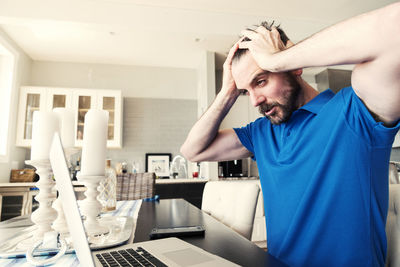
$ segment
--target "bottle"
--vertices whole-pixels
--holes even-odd
[[[128,163],[126,162],[122,162],[122,173],[125,173],[123,174],[128,173]]]
[[[69,168],[68,168],[70,176],[71,181],[72,180],[76,180],[75,173],[75,166],[71,163]]]
[[[130,172],[134,173],[138,173],[139,171],[139,163],[137,161],[133,161],[132,164],[132,171]]]
[[[75,180],[76,182],[77,178],[77,174],[80,170],[80,157],[78,157],[78,159],[76,163],[73,176],[73,180]]]
[[[199,176],[199,168],[198,163],[194,162],[193,164],[192,162],[192,174],[193,178],[198,178]]]
[[[98,200],[101,202],[102,206],[102,210],[103,212],[112,211],[116,209],[116,172],[111,166],[111,161],[112,160],[108,159],[106,161],[105,178],[104,180],[100,182],[99,189],[100,194],[99,192]]]

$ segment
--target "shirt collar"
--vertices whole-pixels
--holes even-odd
[[[305,105],[299,108],[299,110],[301,109],[306,110],[312,113],[317,114],[324,105],[332,99],[335,95],[335,93],[329,89],[328,89],[323,92],[319,94],[310,101]]]

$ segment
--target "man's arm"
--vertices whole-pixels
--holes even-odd
[[[248,48],[261,68],[271,71],[287,71],[300,68],[346,64],[356,64],[352,77],[352,85],[356,93],[363,101],[371,112],[381,121],[389,125],[400,119],[400,6],[400,2],[366,13],[336,24],[281,52],[272,50],[272,44],[279,34],[275,28],[271,31],[259,28],[255,32],[246,30],[242,33],[252,41],[240,43],[240,48]]]
[[[209,108],[194,125],[189,133],[187,138],[181,148],[181,153],[188,159],[193,162],[206,161],[221,161],[242,158],[252,155],[241,143],[233,129],[219,130],[219,126],[226,115],[239,96],[239,92],[232,77],[231,70],[232,58],[238,47],[238,41],[231,49],[224,64],[224,72],[222,89],[215,99],[213,103]]]

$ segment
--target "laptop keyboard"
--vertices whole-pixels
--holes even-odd
[[[97,258],[104,267],[131,266],[137,267],[142,266],[146,266],[168,267],[159,260],[144,249],[141,246],[136,249],[130,249],[114,251],[107,253],[96,254]]]

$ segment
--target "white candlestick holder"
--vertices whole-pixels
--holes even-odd
[[[102,209],[102,205],[97,199],[99,192],[97,189],[100,183],[106,176],[89,176],[78,173],[77,177],[79,181],[83,182],[83,183],[87,189],[84,194],[87,197],[81,202],[80,207],[81,212],[85,217],[84,226],[87,233],[89,237],[92,236],[104,234],[108,233],[109,231],[108,227],[103,226],[99,223],[97,219]]]
[[[67,147],[69,148],[64,148],[64,150],[65,158],[66,158],[68,163],[68,167],[72,166],[71,165],[71,156],[72,156],[78,153],[81,149],[73,147]]]
[[[54,182],[52,177],[53,175],[50,162],[47,158],[42,160],[29,160],[24,162],[29,165],[36,167],[36,172],[39,176],[39,181],[34,185],[39,189],[39,193],[34,199],[39,202],[39,208],[32,213],[31,218],[32,222],[36,223],[37,229],[33,235],[33,240],[38,240],[42,238],[46,232],[52,231],[51,226],[53,222],[57,216],[57,211],[52,208],[52,202],[56,199],[56,195],[54,189],[55,182]]]
[[[58,215],[56,219],[52,224],[52,228],[59,233],[60,233],[60,235],[65,237],[69,235],[69,231],[61,201],[58,197],[53,203],[52,207],[56,210]],[[65,157],[67,160],[68,167],[71,167],[71,156],[79,152],[81,150],[80,149],[73,147],[67,147],[69,148],[64,148],[64,153]]]
[[[62,236],[60,237],[65,237],[69,235],[69,229],[66,221],[64,212],[61,201],[58,197],[53,203],[52,207],[57,211],[57,217],[52,224],[52,228]]]

